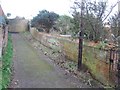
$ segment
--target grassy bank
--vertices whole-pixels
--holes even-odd
[[[12,43],[11,34],[9,34],[8,37],[8,43],[6,48],[5,49],[4,55],[2,57],[2,88],[7,88],[10,82],[11,72],[12,56],[13,56],[13,48]]]

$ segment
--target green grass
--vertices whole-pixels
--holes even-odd
[[[13,56],[13,48],[12,43],[11,36],[12,35],[8,34],[8,43],[6,49],[5,47],[5,51],[2,57],[2,88],[7,88],[10,82],[11,72],[12,56]]]

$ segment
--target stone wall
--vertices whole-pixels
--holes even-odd
[[[28,20],[20,18],[16,18],[14,19],[10,19],[9,22],[9,32],[23,32],[27,30],[28,30]]]
[[[116,77],[115,77],[116,75],[114,71],[115,70],[111,71],[112,73],[109,72],[110,65],[109,64],[109,59],[107,59],[107,56],[109,52],[106,50],[102,50],[87,46],[83,46],[83,64],[88,67],[91,73],[95,78],[101,82],[106,85],[110,85],[114,86],[116,83]],[[73,60],[73,61],[77,62],[78,58],[78,43],[68,40],[65,38],[58,36],[53,36],[49,34],[42,33],[33,28],[33,29],[30,30],[31,33],[34,38],[44,45],[48,47],[59,51],[60,50],[61,50],[63,54],[64,53],[69,60]],[[110,73],[111,75],[113,77],[110,77]]]
[[[59,37],[55,36],[52,36],[48,34],[44,33],[40,33],[37,29],[33,28],[30,30],[30,31],[33,37],[41,43],[46,46],[53,49],[58,51],[61,50],[60,43],[58,40]]]

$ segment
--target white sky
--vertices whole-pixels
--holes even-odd
[[[65,15],[70,15],[69,10],[70,12],[70,6],[72,6],[72,4],[71,0],[0,0],[1,2],[2,7],[5,13],[5,14],[10,13],[11,13],[11,18],[13,18],[17,16],[19,16],[24,17],[28,19],[32,18],[32,17],[37,15],[41,9],[42,10],[45,9],[49,11],[54,11],[54,12],[59,14],[62,15],[67,14]],[[108,0],[109,2],[109,4],[113,4],[118,1],[116,0]],[[118,8],[115,8],[116,10],[113,11],[117,11],[117,9]]]

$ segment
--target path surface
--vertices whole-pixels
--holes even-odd
[[[14,66],[13,64],[14,70],[14,77],[12,82],[11,83],[11,87],[14,88],[74,88],[78,86],[75,84],[75,80],[73,80],[69,77],[63,74],[61,70],[52,63],[51,64],[50,59],[43,54],[42,53],[42,52],[38,54],[38,53],[30,44],[30,43],[19,34],[12,34],[13,45],[14,49],[14,55],[13,60]],[[81,86],[81,87],[85,87],[82,83]]]

